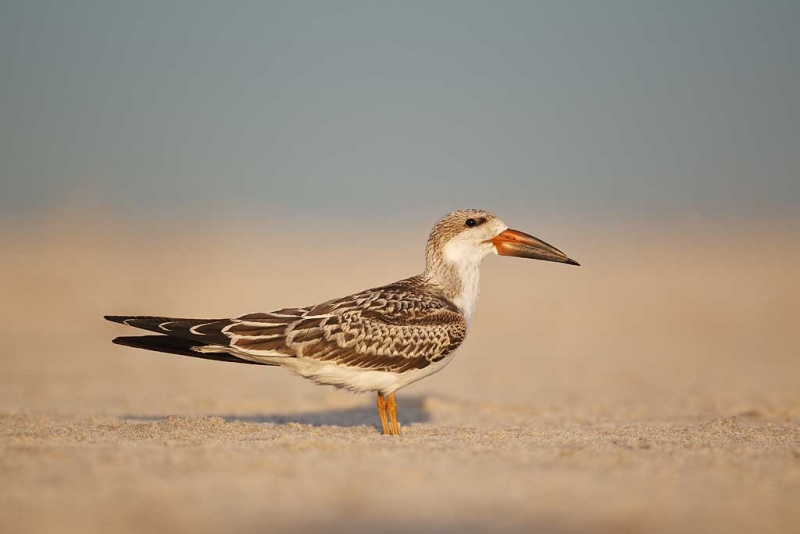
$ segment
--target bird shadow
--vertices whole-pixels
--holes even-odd
[[[228,422],[244,422],[258,424],[273,424],[277,425],[298,424],[308,425],[316,427],[327,426],[347,427],[370,426],[380,428],[380,421],[375,403],[371,403],[361,406],[343,408],[325,409],[295,413],[234,414],[204,414],[210,416],[219,417]],[[427,408],[424,396],[397,399],[397,417],[399,424],[404,425],[430,421],[430,414]],[[120,418],[124,420],[155,422],[162,421],[168,416],[158,415],[127,415]]]

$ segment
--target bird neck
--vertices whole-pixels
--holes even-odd
[[[468,257],[448,255],[441,251],[429,253],[425,272],[423,276],[428,282],[437,286],[451,302],[453,302],[469,321],[473,313],[477,302],[479,291],[480,267],[480,259]]]

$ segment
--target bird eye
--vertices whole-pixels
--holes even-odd
[[[476,219],[470,218],[468,219],[467,219],[465,224],[466,224],[467,227],[473,227],[477,225]]]

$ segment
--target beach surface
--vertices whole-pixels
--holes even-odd
[[[118,347],[109,340],[134,331],[102,320],[104,314],[222,317],[315,303],[421,272],[427,224],[378,232],[375,225],[348,225],[335,221],[278,232],[280,220],[257,225],[240,221],[204,228],[179,221],[135,226],[69,217],[4,225],[0,235],[0,335],[0,531],[9,533],[260,532],[506,532],[799,532],[800,518],[800,225],[774,221],[654,223],[626,221],[591,226],[536,226],[532,220],[512,224],[560,247],[583,264],[579,268],[508,258],[488,258],[482,272],[481,297],[467,340],[452,363],[443,371],[397,393],[401,437],[381,436],[373,395],[355,395],[306,382],[281,369],[212,362]]]

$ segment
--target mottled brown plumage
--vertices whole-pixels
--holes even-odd
[[[466,334],[466,321],[457,308],[438,291],[428,285],[418,276],[307,308],[283,309],[276,312],[251,314],[231,319],[179,319],[160,317],[108,317],[108,319],[128,325],[203,344],[214,349],[228,349],[238,356],[256,362],[262,357],[281,355],[285,357],[312,359],[361,369],[394,372],[423,368],[440,360],[459,346]]]
[[[310,309],[305,308],[292,314],[264,314],[245,316],[233,320],[223,331],[230,339],[230,347],[255,357],[276,353],[297,358],[309,358],[362,369],[397,372],[422,368],[443,358],[460,345],[466,334],[466,322],[458,309],[439,292],[428,289],[420,277],[413,277],[396,283],[323,303]]]

